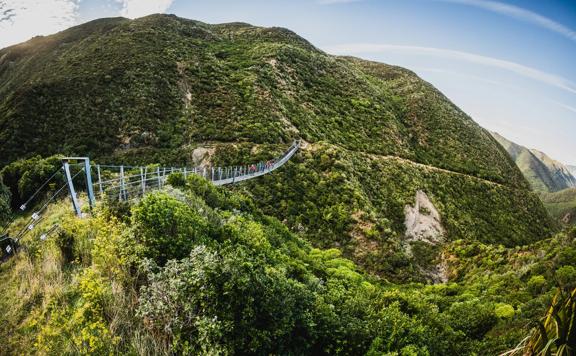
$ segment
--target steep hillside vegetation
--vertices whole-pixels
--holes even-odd
[[[140,20],[110,19],[99,20],[46,38],[38,38],[0,51],[1,107],[2,163],[34,154],[83,153],[99,156],[148,152],[150,148],[167,150],[165,160],[187,161],[186,150],[201,141],[249,141],[257,143],[287,143],[292,136],[301,136],[308,141],[324,140],[350,149],[383,155],[392,155],[521,187],[524,181],[489,135],[433,88],[412,73],[400,68],[352,59],[331,57],[319,51],[291,32],[281,29],[258,28],[243,24],[209,25],[168,16],[151,16]]]
[[[540,196],[545,206],[552,216],[567,225],[576,224],[576,187],[553,193],[542,193]]]
[[[369,354],[439,355],[498,354],[514,347],[531,330],[529,321],[542,315],[556,290],[574,288],[576,257],[576,231],[528,246],[513,248],[460,240],[446,245],[448,283],[431,286],[419,284],[395,285],[366,277],[336,249],[318,250],[290,231],[279,221],[262,213],[248,196],[213,186],[201,178],[172,175],[165,191],[150,194],[135,204],[102,204],[94,214],[83,219],[74,218],[66,200],[50,206],[45,218],[22,242],[24,247],[17,256],[0,266],[0,333],[3,354],[167,354],[296,354],[301,355],[344,354],[348,355]],[[59,228],[43,242],[38,235],[55,224]],[[16,221],[13,230],[25,226],[26,217]]]
[[[17,172],[26,162],[9,163],[18,158],[59,154],[88,155],[100,162],[183,164],[238,164],[272,157],[296,137],[304,138],[306,147],[279,173],[238,187],[250,194],[265,212],[286,222],[292,231],[301,233],[316,246],[338,247],[367,270],[395,280],[442,280],[439,250],[444,243],[462,238],[511,246],[520,245],[548,237],[555,228],[513,161],[491,136],[429,84],[407,70],[389,65],[327,55],[290,31],[278,28],[260,28],[241,23],[209,25],[162,14],[131,21],[122,18],[97,20],[48,37],[41,37],[0,51],[0,165],[6,165],[4,172]],[[17,176],[9,184],[14,197],[24,196]],[[429,209],[417,209],[416,196],[424,197],[438,216]],[[432,221],[430,226],[419,227],[419,221]]]
[[[540,151],[523,147],[510,141],[496,133],[492,133],[496,140],[505,148],[516,163],[534,190],[540,192],[555,192],[569,188],[576,187],[576,179],[571,172],[568,167],[559,162],[552,159],[544,153]]]

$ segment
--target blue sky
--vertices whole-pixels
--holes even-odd
[[[434,85],[484,127],[499,132],[515,142],[540,150],[565,163],[576,165],[576,0],[497,0],[256,0],[252,1],[222,0],[197,1],[189,0],[0,0],[15,8],[20,7],[8,21],[0,22],[0,47],[19,42],[35,34],[47,34],[97,17],[114,16],[138,17],[150,13],[165,12],[210,23],[240,21],[262,26],[279,26],[289,28],[329,53],[351,55],[410,68]]]

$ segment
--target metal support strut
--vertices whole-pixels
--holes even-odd
[[[82,215],[81,208],[74,186],[71,176],[69,163],[67,159],[63,159],[63,166],[65,173],[67,183],[72,201],[73,205],[75,211],[77,216],[81,217]]]

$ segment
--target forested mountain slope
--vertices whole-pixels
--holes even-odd
[[[199,177],[176,174],[169,177],[166,188],[131,204],[103,201],[94,213],[81,219],[74,216],[66,199],[51,205],[36,228],[22,239],[23,249],[0,267],[0,337],[3,341],[0,354],[28,354],[51,355],[74,354],[225,354],[359,355],[364,354],[446,355],[496,355],[513,348],[531,332],[532,321],[541,317],[558,289],[570,292],[576,285],[576,230],[525,246],[512,248],[466,240],[452,241],[445,246],[447,283],[428,285],[418,283],[395,284],[363,274],[353,262],[343,257],[338,249],[318,249],[286,228],[279,220],[264,214],[249,197],[211,184]],[[29,215],[15,221],[14,230],[25,228]],[[55,224],[58,228],[43,241],[39,236]]]
[[[446,278],[434,268],[440,263],[438,252],[443,243],[460,238],[514,246],[546,238],[555,230],[543,207],[505,150],[484,130],[432,86],[403,68],[358,59],[329,56],[287,29],[261,28],[239,23],[212,25],[165,15],[156,15],[134,20],[118,18],[97,20],[47,37],[41,37],[0,51],[0,161],[6,172],[19,172],[8,164],[14,160],[39,155],[64,154],[87,155],[100,162],[225,165],[272,158],[297,136],[305,140],[305,148],[278,173],[237,187],[251,195],[266,213],[277,217],[318,246],[339,248],[368,271],[396,280],[434,280]],[[20,195],[18,181],[9,183],[13,196]]]
[[[568,167],[557,161],[551,158],[541,151],[526,148],[510,141],[495,132],[493,135],[500,144],[507,150],[535,191],[542,192],[555,192],[569,188],[576,187],[576,179],[573,175]]]

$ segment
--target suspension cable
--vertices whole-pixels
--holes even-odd
[[[42,184],[32,195],[25,203],[20,206],[20,210],[25,211],[27,207],[28,204],[37,196],[52,179],[60,172],[61,168],[60,168],[54,172],[51,177]]]
[[[41,214],[48,206],[69,184],[65,184],[57,190],[55,194],[52,195],[48,200],[37,212],[33,213],[31,217],[28,221],[26,225],[16,236],[15,240],[17,241],[25,235],[27,231],[31,230],[30,226],[34,227],[33,222],[36,222],[42,219]],[[72,180],[85,170],[83,168],[75,174],[71,179]]]

